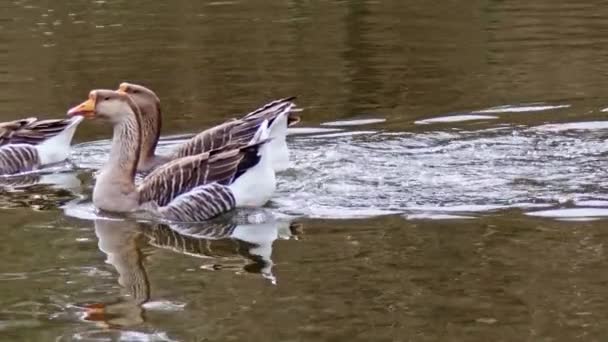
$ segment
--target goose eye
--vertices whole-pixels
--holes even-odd
[[[105,99],[106,101],[110,99],[110,97],[106,97],[108,96],[104,97],[104,101]]]

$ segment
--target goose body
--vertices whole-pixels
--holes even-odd
[[[78,106],[71,109],[67,114],[106,118],[112,122],[114,129],[109,159],[100,172],[93,191],[93,203],[98,209],[116,212],[128,212],[142,209],[150,211],[167,220],[187,222],[207,220],[238,207],[261,206],[269,200],[276,187],[275,173],[271,163],[271,156],[268,149],[270,132],[267,119],[263,121],[249,142],[235,142],[206,152],[175,159],[155,169],[152,173],[148,174],[138,186],[133,183],[140,153],[141,134],[139,109],[128,94],[109,90],[95,90],[90,93],[89,99]],[[292,105],[284,107],[279,116],[285,116],[292,109]]]
[[[0,175],[8,175],[35,170],[45,166],[63,161],[68,158],[72,139],[78,124],[82,121],[83,117],[76,117],[68,119],[58,119],[40,120],[34,117],[30,118],[0,123]]]
[[[141,111],[142,135],[142,146],[137,170],[141,172],[147,172],[171,160],[206,152],[236,142],[244,143],[250,141],[264,120],[268,121],[270,126],[269,133],[271,140],[268,148],[272,154],[270,162],[276,172],[286,170],[289,166],[289,153],[286,141],[287,127],[297,123],[301,120],[295,113],[294,106],[292,102],[293,98],[286,98],[273,101],[238,119],[233,119],[203,131],[184,143],[169,155],[157,155],[155,151],[160,134],[162,123],[162,118],[159,98],[153,91],[143,86],[129,83],[122,83],[118,90],[129,94]],[[286,107],[290,107],[289,111],[285,112]]]

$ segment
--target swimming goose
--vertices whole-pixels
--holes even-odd
[[[133,183],[140,153],[141,133],[139,108],[126,93],[109,90],[92,90],[89,95],[89,99],[68,111],[69,116],[78,115],[93,118],[104,118],[111,122],[114,130],[108,162],[103,166],[97,178],[93,193],[93,203],[98,209],[115,212],[128,212],[143,209],[154,213],[166,220],[191,222],[205,220],[229,211],[236,207],[252,207],[261,206],[269,200],[276,187],[275,173],[270,162],[270,154],[268,140],[268,122],[264,121],[250,143],[229,145],[222,148],[191,156],[176,159],[161,166],[145,177],[138,186]],[[285,103],[277,119],[285,117],[294,105],[290,103]]]
[[[302,224],[286,220],[277,220],[265,214],[259,222],[260,216],[253,220],[232,217],[224,217],[203,223],[177,224],[168,225],[162,224],[146,224],[127,220],[95,219],[94,224],[95,233],[98,239],[98,248],[106,257],[106,262],[114,267],[118,276],[118,283],[126,295],[112,301],[81,303],[77,304],[83,311],[82,319],[94,322],[103,327],[122,327],[140,324],[144,321],[146,305],[151,299],[151,286],[146,265],[146,257],[150,252],[141,250],[146,240],[149,245],[162,249],[170,250],[179,254],[205,259],[203,265],[221,269],[235,267],[253,273],[259,273],[276,285],[276,279],[272,272],[273,262],[271,258],[274,244],[277,239],[287,239],[296,237]],[[241,260],[246,261],[246,265],[241,264]]]
[[[81,117],[66,119],[54,119],[42,120],[33,117],[24,119],[0,123],[0,175],[7,175],[36,170],[44,166],[60,162],[68,158],[70,151],[70,145],[77,126],[82,121]]]
[[[160,134],[162,123],[160,101],[158,97],[152,90],[140,85],[122,82],[117,90],[129,94],[140,109],[142,116],[141,120],[142,128],[142,143],[137,171],[147,172],[168,161],[181,157],[202,153],[235,142],[249,142],[264,120],[268,120],[270,127],[270,150],[272,150],[272,164],[276,172],[286,170],[289,166],[289,154],[286,142],[287,127],[298,123],[300,119],[293,109],[284,117],[278,118],[286,104],[290,104],[294,97],[276,100],[265,105],[239,119],[234,119],[208,129],[198,134],[183,144],[171,154],[166,156],[156,155],[155,151]]]

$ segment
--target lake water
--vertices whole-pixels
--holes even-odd
[[[161,149],[168,151],[190,134],[249,111],[273,99],[297,94],[304,121],[290,132],[293,166],[279,176],[279,190],[265,209],[197,226],[168,226],[130,218],[97,216],[90,202],[95,173],[107,158],[109,127],[99,122],[84,122],[78,130],[71,162],[39,175],[0,179],[0,220],[3,229],[0,253],[0,330],[4,340],[45,341],[348,341],[601,341],[608,332],[608,259],[604,247],[608,240],[608,142],[608,50],[608,8],[602,2],[548,1],[272,1],[74,1],[13,0],[0,3],[0,121],[30,116],[59,117],[95,88],[115,88],[123,81],[146,84],[161,97],[164,119]]]

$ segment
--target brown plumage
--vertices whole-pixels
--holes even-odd
[[[40,120],[32,117],[23,119],[0,123],[0,175],[8,175],[35,170],[43,166],[65,160],[68,156],[72,137],[81,118]]]
[[[119,90],[130,95],[141,111],[142,117],[142,148],[138,165],[138,171],[147,172],[166,162],[174,159],[206,152],[233,143],[248,143],[265,119],[271,126],[273,121],[288,108],[287,121],[289,127],[299,122],[300,118],[294,109],[293,101],[295,97],[286,98],[273,101],[238,119],[231,119],[219,125],[210,128],[198,134],[178,147],[174,152],[167,156],[156,155],[155,151],[162,124],[160,101],[157,95],[151,90],[143,86],[124,82],[119,86]]]
[[[253,139],[255,143],[234,143],[203,153],[174,160],[158,168],[143,179],[139,186],[134,185],[135,168],[140,154],[141,130],[139,109],[128,94],[108,90],[95,90],[90,93],[88,100],[70,110],[68,114],[105,118],[113,122],[114,132],[109,160],[104,166],[97,179],[93,193],[93,202],[99,209],[118,212],[133,211],[141,208],[153,211],[165,219],[179,221],[196,221],[208,219],[231,210],[238,205],[238,200],[229,187],[246,172],[262,162],[261,148],[267,141],[267,122],[261,124],[260,134]],[[271,179],[266,191],[274,191],[274,172],[270,170]],[[244,204],[251,205],[251,195],[246,193]],[[261,193],[263,204],[272,193]]]
[[[215,149],[231,143],[246,143],[251,140],[263,121],[268,120],[269,124],[272,124],[273,120],[288,107],[293,106],[292,100],[296,97],[291,97],[274,101],[246,115],[241,119],[233,119],[217,126],[208,129],[198,134],[180,146],[173,154],[173,158],[177,158],[201,153]],[[299,122],[299,118],[290,112],[288,116],[288,121],[291,119],[293,124]]]
[[[65,130],[73,121],[69,119],[56,119],[40,120],[34,117],[23,119],[8,122],[0,123],[0,146],[11,144],[25,144],[36,145],[48,139],[57,135]]]
[[[249,145],[240,145],[234,144],[225,148],[226,150],[219,149],[195,155],[176,159],[161,166],[147,176],[138,188],[140,204],[154,201],[160,206],[164,206],[181,194],[201,185],[212,183],[223,185],[228,185],[233,182],[240,167],[245,166],[240,164],[252,157],[258,160],[257,151],[259,144]],[[250,164],[247,168],[254,166]]]

